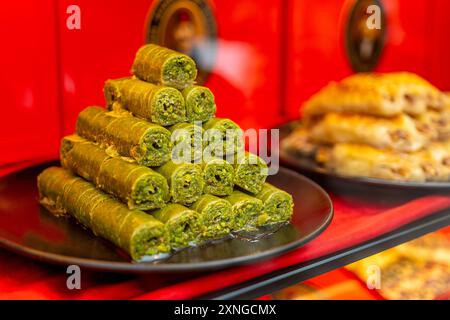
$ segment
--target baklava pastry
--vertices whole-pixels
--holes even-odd
[[[204,194],[190,208],[198,212],[200,224],[203,228],[201,236],[202,239],[211,239],[224,237],[233,230],[234,222],[234,218],[231,205],[229,202],[223,199],[209,194]]]
[[[176,88],[180,90],[193,85],[194,81],[197,76],[197,69],[194,60],[188,56],[164,47],[153,44],[148,44],[141,47],[137,52],[132,68],[132,73],[142,80],[153,83]]]
[[[396,94],[401,94],[398,101],[403,104],[403,111],[409,114],[416,115],[423,113],[428,108],[437,109],[441,109],[448,104],[448,98],[428,81],[413,73],[405,72],[393,72],[389,73],[358,73],[342,80],[343,84],[364,88],[367,86],[377,86],[388,92]]]
[[[136,210],[131,210],[125,205],[97,189],[93,185],[61,168],[52,167],[43,171],[38,177],[38,185],[40,197],[40,203],[51,212],[57,215],[71,215],[85,227],[91,230],[95,235],[105,238],[129,253],[133,260],[141,260],[144,256],[170,252],[169,236],[163,223],[142,211]]]
[[[172,160],[176,161],[193,162],[197,160],[202,158],[203,150],[203,137],[204,131],[202,127],[197,125],[193,123],[187,123],[183,122],[170,127],[169,128],[172,134],[171,141],[173,146],[172,153]]]
[[[411,156],[419,159],[421,168],[423,169],[425,176],[428,181],[448,181],[450,178],[450,142],[436,142],[431,144],[425,149],[412,155]]]
[[[226,196],[231,194],[233,190],[235,173],[234,168],[230,163],[225,160],[217,158],[212,158],[203,162],[203,175],[205,184],[203,192],[218,196]]]
[[[266,182],[263,186],[261,192],[254,196],[259,199],[263,202],[263,212],[258,218],[258,225],[262,225],[270,223],[274,223],[285,222],[290,220],[293,213],[294,202],[292,196],[288,193]]]
[[[216,110],[216,106],[214,96],[210,89],[206,87],[202,86],[194,86],[187,88],[182,91],[186,106],[186,113],[188,122],[192,122],[196,121],[205,122],[214,117]]]
[[[122,79],[109,80],[105,83],[104,92],[109,111],[118,108],[122,108],[129,111],[133,114],[150,122],[164,126],[170,126],[182,122],[186,120],[186,110],[184,98],[180,92],[176,89],[169,87],[160,86],[145,82],[135,78],[120,78]]]
[[[425,175],[420,165],[419,159],[401,153],[390,151],[377,149],[366,145],[350,144],[336,144],[331,148],[328,161],[325,165],[330,171],[340,175],[356,177],[365,177],[403,181],[413,181],[422,182],[426,180]]]
[[[413,120],[408,116],[403,114],[390,118],[381,118],[377,117],[351,114],[328,113],[310,129],[310,138],[314,143],[321,144],[349,143],[360,144],[366,144],[376,148],[393,150],[407,152],[417,151],[425,145],[426,141],[425,137],[419,133]]]
[[[98,107],[88,107],[79,113],[76,128],[77,134],[89,140],[96,142],[104,148],[108,148],[108,152],[114,153],[126,157],[131,157],[139,164],[147,166],[159,166],[165,163],[170,159],[171,153],[171,133],[163,127],[131,116],[126,113],[111,112],[107,112]]]
[[[244,146],[243,141],[243,131],[236,123],[229,119],[219,118],[213,118],[203,124],[203,129],[205,130],[204,141],[206,152],[209,155],[217,157],[221,157],[227,155],[236,153],[242,151]]]
[[[109,156],[105,151],[96,145],[76,135],[63,138],[61,145],[60,156],[60,160],[63,167],[73,172],[91,182],[104,191],[115,196],[124,202],[130,209],[149,210],[163,207],[169,199],[169,190],[167,182],[163,176],[148,168],[122,159]]]
[[[293,131],[285,138],[281,140],[280,145],[282,149],[294,155],[302,157],[314,158],[320,147],[317,143],[312,142],[309,129],[305,125],[297,128]]]
[[[380,87],[367,85],[359,87],[348,84],[332,82],[318,92],[305,102],[302,109],[303,117],[306,120],[331,112],[342,113],[354,113],[388,117],[398,115],[404,111],[404,105],[402,99],[402,94],[398,92],[390,92]]]
[[[179,249],[187,247],[195,243],[201,231],[199,221],[199,215],[197,212],[190,209],[179,204],[168,204],[168,205],[158,210],[151,212],[152,216],[158,220],[163,222],[169,234],[170,244],[173,249]]]
[[[175,163],[174,161],[170,161],[154,170],[163,175],[167,179],[170,191],[172,202],[189,206],[199,199],[203,192],[204,183],[201,165],[188,163]]]
[[[268,175],[268,168],[266,162],[261,158],[256,155],[247,152],[243,153],[240,153],[233,157],[233,163],[235,170],[234,181],[235,185],[246,191],[247,191],[253,194],[256,194],[260,192],[265,181]]]
[[[310,118],[330,112],[367,114],[370,115],[388,117],[398,115],[404,112],[411,115],[417,115],[423,113],[429,108],[442,109],[448,102],[448,97],[443,94],[428,82],[414,74],[403,72],[398,73],[379,74],[375,73],[364,73],[356,74],[346,78],[339,82],[332,82],[314,95],[304,105],[303,112],[304,118]]]
[[[446,140],[450,138],[450,112],[449,108],[445,108],[439,111],[433,110],[429,110],[415,117],[414,120],[417,128],[419,132],[425,136],[429,140],[436,140],[441,141]]]
[[[252,229],[258,225],[258,220],[262,212],[263,206],[263,202],[259,199],[258,199],[238,190],[234,190],[231,195],[224,198],[229,201],[232,206],[232,211],[234,218],[235,223],[234,226],[234,230],[243,230]]]

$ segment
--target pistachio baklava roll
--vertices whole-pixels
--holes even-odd
[[[241,188],[251,193],[256,194],[260,192],[265,181],[268,175],[268,168],[266,162],[261,158],[256,155],[252,154],[248,152],[242,152],[231,158],[235,169],[235,174],[234,183]]]
[[[172,160],[177,161],[190,162],[194,162],[202,157],[203,149],[203,134],[204,132],[202,127],[191,123],[180,123],[173,126],[169,127],[169,129],[172,133],[171,140],[173,146],[172,153]]]
[[[43,171],[38,177],[38,185],[40,197],[40,203],[50,211],[59,214],[67,214],[73,216],[83,225],[95,234],[109,240],[129,253],[133,260],[141,260],[144,256],[170,252],[169,235],[164,224],[150,215],[138,210],[130,210],[123,204],[97,189],[90,183],[61,168],[52,167]]]
[[[221,157],[230,154],[234,154],[243,150],[243,131],[236,123],[229,119],[219,118],[213,118],[203,124],[203,129],[205,130],[204,141],[206,154],[213,156]]]
[[[109,80],[105,83],[104,92],[107,104],[109,110],[120,108],[126,109],[135,115],[156,124],[167,126],[182,122],[186,120],[186,111],[184,98],[178,90],[170,87],[159,86],[134,78],[129,77],[113,80]]]
[[[62,166],[91,182],[104,191],[117,197],[129,206],[130,209],[148,210],[162,208],[169,199],[169,191],[167,181],[163,176],[148,168],[122,159],[109,156],[104,150],[93,143],[75,135],[63,138],[61,145],[60,156]]]
[[[221,198],[209,194],[205,194],[191,206],[191,209],[197,211],[199,214],[199,219],[200,223],[203,227],[203,231],[201,237],[205,239],[210,239],[219,238],[227,235],[233,230],[234,224],[234,216],[232,210],[231,204],[227,201]]]
[[[156,84],[173,87],[181,90],[192,85],[197,76],[197,69],[194,60],[188,56],[164,47],[153,44],[148,44],[141,47],[138,51],[135,58],[132,69],[133,74],[142,80]]]
[[[292,196],[288,193],[268,183],[264,183],[261,192],[254,196],[259,199],[263,202],[263,214],[259,218],[260,225],[261,224],[273,223],[289,221],[293,213],[294,202]]]
[[[203,161],[203,175],[205,184],[204,189],[204,193],[206,193],[218,196],[226,196],[231,194],[233,190],[234,184],[234,167],[230,163],[223,159],[215,158]]]
[[[130,157],[136,160],[138,164],[149,166],[159,166],[168,161],[171,155],[171,132],[161,126],[133,117],[128,114],[113,112],[107,112],[98,107],[89,107],[80,112],[77,121],[76,130],[79,135],[87,139],[98,143],[103,147],[108,148],[108,152],[112,152],[126,157]]]
[[[206,87],[200,86],[193,86],[188,88],[187,88],[182,91],[185,100],[186,106],[186,113],[188,122],[198,121],[205,122],[211,119],[215,115],[216,111],[216,106],[214,96],[210,89]]]
[[[234,226],[234,230],[250,229],[254,227],[260,225],[258,220],[262,213],[263,205],[262,201],[243,192],[236,190],[234,190],[231,195],[223,199],[229,201],[232,206],[232,211],[235,221]]]
[[[158,210],[151,212],[152,215],[158,220],[164,223],[169,234],[171,247],[174,249],[179,249],[187,247],[195,243],[201,232],[199,221],[199,215],[197,212],[179,204],[168,204],[168,205]]]
[[[163,175],[167,179],[171,196],[172,202],[186,205],[190,205],[199,199],[203,192],[204,183],[202,170],[200,165],[188,163],[177,163],[170,161],[154,170]]]

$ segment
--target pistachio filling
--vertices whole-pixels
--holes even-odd
[[[162,73],[162,80],[164,85],[171,86],[175,87],[179,89],[183,89],[194,81],[197,75],[197,70],[194,62],[190,57],[178,55],[170,58],[164,63]]]
[[[243,132],[238,125],[229,119],[213,118],[208,121],[204,124],[205,136],[205,144],[208,148],[211,155],[219,157],[240,152],[243,148]]]
[[[186,114],[185,103],[183,98],[180,92],[175,89],[171,88],[161,88],[155,95],[152,102],[153,108],[151,115],[152,122],[166,126],[175,124],[186,120]]]
[[[197,237],[200,232],[199,217],[197,212],[181,205],[171,203],[161,209],[151,212],[153,216],[164,224],[169,235],[172,248],[183,248],[189,246]]]
[[[168,200],[169,190],[165,178],[159,175],[147,175],[140,178],[136,183],[132,191],[129,207],[130,207],[142,210],[148,210],[155,209],[163,207]]]
[[[232,205],[232,209],[235,221],[234,230],[250,229],[257,225],[257,220],[260,215],[262,211],[263,203],[260,199],[258,199],[238,190],[234,190],[231,195],[225,198]]]
[[[271,219],[271,218],[266,212],[262,212],[257,218],[255,221],[255,225],[258,226],[263,226],[269,223]]]
[[[196,167],[187,166],[181,168],[173,175],[171,187],[172,189],[172,198],[174,202],[189,205],[198,200],[201,195],[203,191],[203,179],[202,174],[200,169]]]
[[[200,223],[203,228],[201,238],[207,239],[210,238],[219,238],[229,234],[234,225],[234,217],[231,205],[228,201],[209,194],[205,194],[191,206],[191,209],[196,211],[199,213]]]
[[[201,214],[201,221],[204,227],[205,227],[203,235],[204,238],[219,238],[224,236],[230,233],[235,223],[234,218],[231,207],[227,202],[218,201],[210,204],[205,207]]]
[[[139,162],[147,166],[158,166],[163,164],[170,159],[171,149],[170,135],[168,131],[166,135],[166,133],[161,131],[153,130],[146,133],[141,144],[139,152]]]
[[[263,211],[265,216],[260,218],[266,220],[259,222],[263,224],[271,223],[284,222],[290,220],[293,213],[293,207],[294,205],[292,196],[288,193],[268,183],[265,183],[262,188],[261,192],[256,195],[255,197],[263,201],[264,207]]]
[[[261,173],[261,167],[256,164],[240,164],[236,171],[235,180],[235,184],[243,189],[252,193],[258,193],[261,189],[262,184],[265,182],[266,176]]]
[[[268,173],[268,169],[266,163],[259,157],[253,154],[247,152],[242,159],[234,159],[237,163],[235,166],[235,179],[234,183],[241,188],[251,193],[256,194],[260,192],[267,177]]]
[[[208,88],[199,86],[195,86],[190,88],[186,88],[183,92],[186,102],[186,109],[188,121],[199,121],[203,122],[207,121],[215,115],[216,109],[216,105],[214,100],[214,96]]]
[[[167,229],[170,235],[171,248],[178,249],[187,247],[196,239],[198,230],[198,221],[196,215],[189,212],[186,213],[168,221],[166,224]]]
[[[169,128],[172,133],[172,137],[171,137],[173,145],[172,154],[172,160],[180,160],[189,163],[194,162],[202,157],[203,147],[203,131],[202,127],[189,123],[180,123]]]
[[[229,154],[236,153],[243,148],[242,131],[238,126],[232,123],[225,121],[217,128],[222,132],[223,150],[224,154]]]
[[[160,253],[165,253],[170,251],[170,247],[168,245],[165,240],[163,228],[141,228],[134,236],[131,242],[131,250],[130,254],[134,260],[140,260],[143,256],[148,255],[154,255]]]
[[[268,214],[269,218],[269,222],[282,222],[287,221],[291,218],[293,207],[293,202],[292,198],[289,194],[282,192],[272,194],[269,198],[264,204],[264,212]]]
[[[232,209],[234,214],[235,221],[235,225],[234,230],[250,229],[257,224],[257,220],[261,213],[262,207],[261,203],[256,199],[254,200],[244,200],[237,203],[233,205]]]
[[[213,162],[209,163],[204,166],[204,172],[205,188],[204,192],[207,193],[219,196],[224,196],[229,195],[233,191],[234,183],[234,169],[232,165],[225,161],[220,159],[213,160]]]

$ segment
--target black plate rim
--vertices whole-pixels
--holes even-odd
[[[340,180],[345,182],[361,184],[377,187],[385,187],[401,189],[414,189],[418,191],[424,191],[428,190],[439,191],[448,191],[450,188],[450,182],[440,182],[428,181],[424,182],[402,181],[389,180],[376,178],[360,177],[357,176],[353,177],[342,175],[326,171],[326,170],[314,163],[314,160],[294,154],[280,147],[279,153],[280,163],[287,166],[292,169],[315,174],[323,176],[325,178],[330,178]],[[294,125],[298,125],[300,121],[293,121],[280,126],[280,130],[289,130]],[[284,139],[280,138],[280,143]]]
[[[166,273],[193,272],[223,269],[234,266],[250,264],[258,261],[265,260],[271,257],[280,255],[289,251],[303,246],[317,237],[328,227],[334,216],[334,208],[331,199],[326,191],[319,184],[293,170],[280,166],[280,171],[284,171],[288,174],[294,175],[298,178],[312,185],[327,201],[327,205],[329,209],[326,219],[322,222],[318,228],[308,235],[290,243],[263,252],[259,254],[205,262],[168,264],[151,264],[135,262],[120,262],[73,257],[60,254],[46,252],[18,244],[10,240],[0,237],[0,247],[23,256],[47,263],[59,265],[76,265],[90,270],[123,273]]]

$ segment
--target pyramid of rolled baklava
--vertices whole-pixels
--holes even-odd
[[[383,74],[367,73],[356,74],[340,81],[331,83],[310,98],[302,107],[302,124],[283,143],[283,148],[301,156],[311,157],[318,163],[330,171],[340,175],[366,177],[407,181],[450,181],[450,104],[448,96],[420,77],[411,73],[399,72]]]
[[[38,182],[41,204],[57,215],[74,216],[78,222],[98,235],[109,240],[129,253],[133,259],[167,253],[212,239],[222,238],[236,231],[253,229],[265,225],[289,221],[293,211],[293,201],[291,195],[265,182],[268,172],[267,164],[260,157],[243,151],[242,130],[231,119],[215,118],[216,106],[213,93],[206,87],[195,85],[197,73],[195,62],[188,56],[150,43],[140,48],[136,55],[132,68],[132,76],[106,81],[104,89],[107,108],[92,106],[80,112],[76,125],[76,134],[62,138],[60,151],[61,167],[48,168],[39,175]]]

